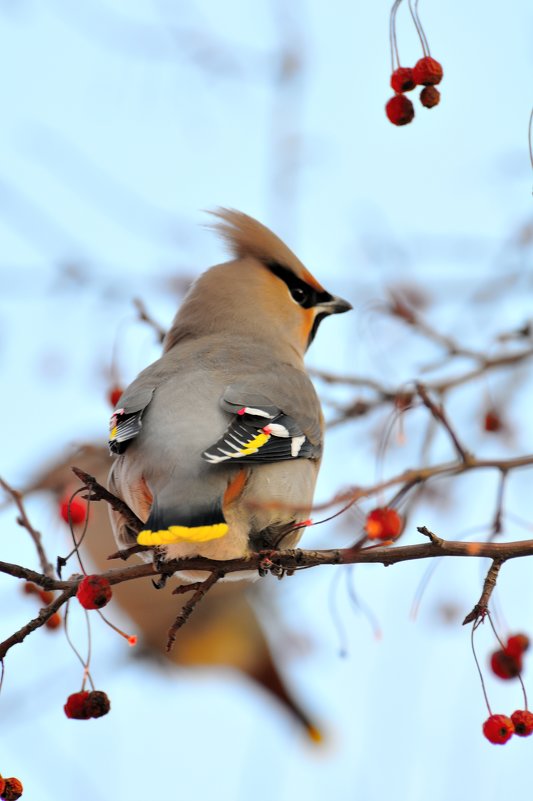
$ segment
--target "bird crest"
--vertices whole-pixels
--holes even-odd
[[[267,265],[278,264],[292,271],[296,276],[319,292],[324,292],[323,288],[285,243],[267,227],[248,215],[233,209],[219,208],[209,213],[223,221],[210,226],[219,233],[228,246],[230,251],[235,258],[240,259],[251,257]]]

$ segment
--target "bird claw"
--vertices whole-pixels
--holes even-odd
[[[270,574],[275,576],[280,580],[287,574],[287,570],[275,562],[271,557],[273,557],[278,553],[275,551],[266,551],[261,554],[262,557],[258,567],[258,572],[260,577],[263,577],[270,573]]]
[[[165,570],[166,562],[164,558],[162,553],[155,551],[153,557],[153,564],[156,571],[161,573],[157,580],[152,579],[152,583],[155,589],[160,589],[164,588],[168,580],[169,576],[167,570]]]

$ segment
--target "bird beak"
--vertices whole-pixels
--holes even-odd
[[[347,301],[341,298],[333,296],[330,300],[318,304],[321,310],[327,314],[334,314],[343,313],[353,309],[353,306]]]

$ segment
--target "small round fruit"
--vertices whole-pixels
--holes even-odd
[[[71,500],[68,498],[64,498],[60,503],[60,515],[66,523],[72,522],[72,524],[77,525],[84,523],[87,517],[87,502],[80,498],[76,497]],[[70,521],[69,518],[69,508],[70,510]]]
[[[413,77],[413,69],[406,67],[399,67],[391,74],[390,84],[393,90],[397,93],[401,93],[409,91],[415,88],[416,84]]]
[[[368,538],[373,540],[377,539],[384,540],[396,539],[401,533],[403,526],[403,521],[401,517],[395,509],[387,507],[378,507],[370,512],[366,519],[365,528]]]
[[[530,736],[533,732],[533,714],[528,710],[516,710],[511,716],[516,735],[523,737]]]
[[[442,80],[443,74],[443,69],[440,63],[431,57],[427,56],[422,58],[418,61],[413,69],[413,77],[417,85],[436,85]]]
[[[12,777],[4,779],[5,785],[1,797],[5,801],[16,801],[23,795],[23,786],[19,779]]]
[[[423,106],[429,109],[439,104],[441,95],[438,89],[431,85],[429,85],[424,87],[420,94],[420,100]]]
[[[520,655],[516,657],[509,654],[508,652],[500,649],[496,651],[491,655],[490,664],[492,672],[501,679],[507,680],[515,678],[519,675],[522,669],[522,660]]]
[[[98,575],[88,575],[83,578],[78,587],[76,596],[81,605],[87,610],[99,609],[105,606],[110,600],[112,596],[112,590],[108,580]]]
[[[483,734],[491,743],[498,744],[504,744],[510,739],[514,732],[514,726],[513,722],[509,717],[499,714],[492,715],[483,723]]]
[[[414,108],[412,102],[404,94],[395,94],[387,103],[385,107],[387,117],[391,123],[397,126],[402,126],[410,123],[414,117]]]

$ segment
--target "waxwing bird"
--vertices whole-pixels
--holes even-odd
[[[227,242],[234,258],[203,273],[188,292],[165,338],[162,357],[140,373],[122,395],[110,423],[110,448],[117,456],[110,473],[109,489],[129,506],[145,524],[137,538],[119,512],[110,511],[114,533],[121,549],[137,543],[152,547],[161,560],[200,555],[217,561],[238,558],[262,549],[295,547],[311,507],[322,452],[323,418],[318,397],[305,369],[303,357],[324,317],[352,309],[349,303],[328,293],[276,235],[253,218],[233,210],[220,209],[215,214],[221,221],[214,226]]]

